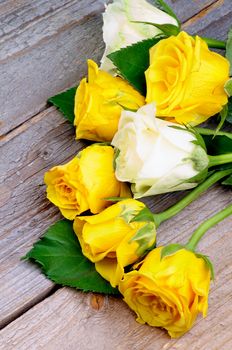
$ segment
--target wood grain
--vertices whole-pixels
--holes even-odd
[[[224,224],[212,229],[206,238],[202,241],[201,250],[210,255],[215,264],[216,280],[212,285],[210,296],[209,313],[207,319],[198,318],[196,325],[189,333],[177,340],[171,340],[163,330],[140,325],[135,322],[135,316],[127,307],[122,300],[90,294],[84,294],[71,289],[63,288],[24,314],[1,331],[2,349],[6,350],[23,349],[46,349],[51,350],[59,348],[64,349],[73,349],[98,350],[109,349],[132,350],[168,350],[180,349],[197,350],[229,350],[232,344],[231,333],[232,320],[230,304],[232,300],[231,296],[232,290],[231,277],[232,265],[230,252],[232,248],[231,233],[231,219],[227,219]],[[186,237],[190,233],[192,226],[189,221],[189,215],[185,214],[176,218],[175,222],[170,222],[160,232],[162,243],[167,243],[170,239],[184,242]],[[203,198],[190,209],[193,226],[200,220],[198,216],[201,211],[201,206],[205,205]],[[220,190],[215,199],[224,200],[224,196],[220,197]],[[194,213],[198,203],[200,208]],[[185,222],[182,226],[182,217]]]
[[[202,36],[210,37],[215,38],[221,40],[227,40],[227,34],[232,24],[231,22],[232,6],[231,0],[217,0],[214,4],[203,11],[199,14],[192,18],[183,25],[183,28],[188,30],[189,33],[194,34],[198,34]]]
[[[208,7],[216,1],[217,0],[200,0],[202,1],[196,0],[192,0],[188,1],[184,0],[167,0],[166,3],[170,5],[173,10],[178,14],[178,18],[183,22],[187,21],[190,18],[197,14],[204,9]]]
[[[0,73],[2,85],[0,93],[3,122],[2,129],[4,133],[19,126],[1,139],[3,145],[0,154],[0,190],[1,194],[0,209],[1,228],[0,267],[0,310],[0,326],[5,325],[49,294],[55,286],[44,277],[33,264],[18,261],[50,224],[59,219],[59,212],[45,200],[45,189],[43,185],[43,173],[52,166],[67,161],[80,149],[81,145],[75,142],[73,130],[54,108],[50,108],[31,118],[36,113],[45,107],[46,97],[73,84],[85,73],[84,61],[87,56],[98,59],[103,49],[100,30],[101,20],[98,14],[102,9],[102,1],[35,1],[12,0],[0,2],[0,23],[5,22],[11,24],[2,36],[0,29],[1,58]],[[136,349],[136,340],[142,344],[139,349],[155,349],[157,339],[164,339],[164,349],[172,347],[163,332],[145,327],[137,326],[133,316],[121,302],[106,298],[101,309],[102,300],[90,299],[93,310],[89,311],[88,296],[63,288],[3,330],[3,349],[27,349],[30,344],[29,336],[37,342],[32,344],[36,350],[42,348],[45,341],[47,349],[55,349],[56,345],[68,349],[78,349],[77,336],[80,327],[80,338],[86,349],[97,341],[104,347],[112,348],[110,343],[104,344],[104,334],[110,334],[110,327],[113,323],[115,349]],[[223,207],[231,199],[231,192],[215,187],[180,215],[163,225],[158,238],[159,243],[169,242],[174,236],[181,241],[190,234],[200,221]],[[225,37],[232,11],[229,0],[218,1],[204,12],[203,17],[198,16],[187,23],[192,32],[196,32],[199,27],[202,35]],[[225,298],[225,307],[228,308],[227,299],[230,291],[229,274],[231,267],[228,257],[229,248],[228,243],[222,236],[230,234],[231,221],[227,220],[220,228],[219,234],[215,231],[202,245],[208,255],[208,244],[212,244],[212,257],[215,252],[214,244],[219,244],[219,253],[215,258],[220,277],[217,287]],[[149,200],[150,207],[160,210],[173,202],[183,194],[179,193],[175,195],[159,196]],[[95,333],[92,343],[84,339],[91,326],[101,333],[98,340]],[[183,12],[184,5],[189,6],[186,2],[176,0],[173,4]],[[231,321],[230,316],[223,331],[220,350],[228,334],[224,331]],[[216,303],[220,295],[214,298],[212,293],[213,307],[224,307]],[[210,319],[215,328],[215,336],[219,337],[218,325]],[[89,328],[82,325],[82,321],[92,319]],[[123,344],[119,338],[120,329],[126,340]],[[193,1],[195,12],[200,6],[198,1]],[[13,3],[16,15],[10,20]],[[202,1],[201,9],[208,5],[208,1]],[[47,337],[35,338],[47,332]],[[36,332],[37,326],[44,333]],[[67,325],[61,320],[65,320],[67,311]],[[177,342],[176,348],[184,348]],[[188,13],[188,18],[196,12]],[[199,348],[205,349],[202,342]],[[222,264],[228,264],[225,270]],[[129,335],[123,330],[124,326]],[[98,307],[101,313],[97,313]]]
[[[100,14],[103,10],[104,0],[34,0],[30,1],[22,0],[10,0],[1,2],[0,7],[0,75],[1,79],[0,102],[0,135],[7,133],[46,107],[46,100],[51,96],[69,87],[77,84],[86,71],[86,59],[90,57],[98,62],[102,55],[104,46],[101,32],[102,22]],[[178,0],[169,2],[174,8],[182,20],[187,20],[213,2],[213,0],[194,1]]]
[[[0,318],[0,326],[5,325],[8,321],[39,300],[53,288],[53,284],[42,276],[39,270],[31,264],[20,262],[20,257],[24,255],[31,245],[46,229],[50,224],[60,217],[57,210],[45,198],[45,188],[43,184],[43,176],[45,171],[54,165],[64,162],[78,152],[82,144],[75,142],[73,129],[54,108],[50,108],[24,124],[13,138],[7,141],[2,148],[0,154],[0,190],[1,194],[0,211],[0,239],[0,277],[1,281],[0,290],[0,307],[1,311]]]
[[[22,1],[14,13],[7,13],[0,20],[5,29],[9,26],[13,30],[8,30],[0,40],[0,64],[1,88],[0,94],[1,108],[0,112],[1,118],[0,135],[4,134],[37,113],[46,106],[47,98],[69,87],[77,84],[86,71],[86,59],[90,57],[98,61],[103,50],[101,27],[102,26],[100,12],[104,9],[102,0],[49,1],[39,0],[30,2]]]

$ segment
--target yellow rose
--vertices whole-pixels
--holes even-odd
[[[129,265],[135,263],[144,252],[155,244],[156,236],[156,229],[154,221],[151,218],[152,215],[142,202],[132,199],[123,200],[109,207],[97,215],[91,216],[84,216],[76,217],[74,223],[74,230],[78,238],[84,255],[95,264],[96,269],[102,277],[109,281],[113,287],[117,286],[124,273],[124,268]],[[141,222],[137,215],[145,210],[147,214],[143,214]]]
[[[192,252],[182,249],[172,255],[161,258],[161,254],[162,246],[149,253],[142,264],[139,269],[125,274],[123,279],[119,285],[119,289],[129,307],[137,313],[137,321],[142,324],[146,323],[152,326],[165,328],[171,337],[176,338],[181,336],[191,328],[199,312],[206,316],[208,305],[208,297],[210,281],[210,271],[204,260],[198,257]]]
[[[228,60],[216,53],[209,50],[207,44],[198,36],[194,39],[185,32],[181,32],[176,36],[172,36],[166,39],[162,40],[156,45],[150,49],[150,65],[146,72],[147,92],[146,100],[148,103],[152,102],[156,102],[157,106],[157,116],[171,118],[171,121],[187,124],[196,125],[201,123],[222,110],[223,106],[227,104],[228,98],[224,88],[225,83],[229,78],[229,64]]]
[[[79,153],[76,157],[66,164],[54,167],[45,174],[44,180],[47,187],[47,198],[58,207],[65,218],[72,220],[78,215],[89,209],[94,214],[99,212],[112,203],[103,199],[109,197],[130,197],[130,191],[125,183],[120,183],[115,177],[113,166],[114,151],[112,147],[94,144],[88,147]]]
[[[111,141],[116,131],[117,131],[119,119],[123,108],[128,109],[136,110],[145,103],[145,98],[141,95],[125,81],[119,77],[112,77],[109,73],[99,70],[97,65],[93,60],[88,60],[88,83],[86,77],[82,80],[77,90],[75,98],[75,107],[74,111],[75,115],[74,124],[76,127],[76,139],[82,139],[80,138],[96,141]]]

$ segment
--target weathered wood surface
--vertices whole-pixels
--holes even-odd
[[[232,9],[232,4],[231,0],[218,0],[211,5],[213,6],[208,7],[196,16],[190,19],[183,25],[183,29],[187,30],[190,34],[195,34],[197,33],[202,36],[211,37],[221,40],[226,40],[228,31],[231,27]]]
[[[84,294],[67,288],[63,288],[36,306],[1,331],[2,343],[1,349],[7,350],[22,349],[69,349],[101,350],[106,349],[135,350],[168,350],[180,349],[197,350],[228,350],[232,347],[231,326],[232,322],[231,309],[231,297],[232,293],[231,274],[232,270],[231,251],[232,247],[231,234],[231,217],[219,227],[215,227],[201,243],[201,250],[209,254],[215,264],[216,279],[211,288],[208,318],[204,319],[199,318],[195,326],[188,334],[177,340],[170,340],[166,333],[161,330],[139,325],[135,321],[134,315],[121,300],[90,294]],[[164,225],[159,232],[159,243],[163,244],[175,240],[181,242],[185,242],[188,236],[201,219],[221,208],[232,195],[218,188],[211,191],[191,206],[182,214]]]
[[[212,4],[217,0],[195,0],[191,1],[181,0],[167,0],[166,3],[168,3],[174,11],[178,14],[178,18],[183,22],[187,21],[189,19],[204,9],[208,8],[211,4]],[[149,1],[152,2],[152,1],[153,0]]]
[[[5,224],[0,227],[1,236],[0,247],[0,275],[1,282],[0,289],[1,301],[0,326],[6,324],[10,318],[14,317],[24,309],[28,307],[39,299],[53,287],[52,283],[43,277],[40,272],[31,265],[24,262],[19,262],[20,257],[29,249],[31,245],[44,231],[46,227],[58,218],[58,212],[45,198],[45,188],[43,184],[43,175],[46,170],[56,164],[60,164],[73,156],[80,148],[80,144],[75,141],[73,129],[69,125],[55,108],[50,108],[33,118],[22,126],[15,137],[4,144],[0,157],[1,170],[0,175],[0,187],[1,193],[0,216]],[[8,298],[10,293],[12,297]]]
[[[7,8],[0,18],[1,25],[0,30],[4,34],[0,38],[0,69],[1,83],[0,98],[1,102],[0,113],[1,119],[0,134],[3,135],[35,114],[45,107],[47,98],[64,89],[77,83],[86,70],[86,59],[90,57],[98,61],[103,48],[101,25],[101,18],[100,13],[103,9],[103,0],[72,0],[46,1],[42,0],[29,2],[25,1],[20,1],[13,12],[15,1],[11,0],[10,4],[6,3]],[[11,12],[6,11],[11,7]],[[2,6],[4,11],[4,3]]]
[[[0,38],[1,47],[6,59],[0,64],[0,76],[5,79],[0,92],[1,106],[6,106],[7,115],[0,112],[0,118],[5,115],[5,133],[22,123],[19,127],[2,137],[0,187],[1,195],[0,208],[1,228],[0,269],[0,325],[4,326],[19,315],[46,297],[53,291],[54,285],[44,277],[33,264],[18,261],[49,225],[59,217],[58,211],[46,201],[43,183],[43,173],[52,166],[66,161],[74,155],[80,147],[74,140],[72,129],[54,108],[50,108],[32,118],[30,117],[45,107],[46,97],[73,84],[83,75],[86,55],[98,59],[103,51],[100,29],[102,20],[98,14],[102,8],[102,1],[31,1],[33,8],[22,6],[29,2],[12,0],[0,3],[0,18],[10,18],[13,4],[16,15],[7,21],[14,27]],[[90,296],[63,288],[12,323],[2,331],[3,349],[28,349],[31,338],[36,342],[31,344],[36,348],[54,349],[58,347],[65,349],[102,349],[106,348],[125,349],[136,349],[136,340],[140,344],[137,349],[156,349],[155,344],[159,340],[161,349],[173,349],[177,348],[186,349],[185,345],[194,343],[194,349],[228,349],[229,344],[227,327],[231,326],[231,319],[229,315],[224,327],[217,325],[224,322],[220,318],[228,307],[231,286],[229,280],[231,269],[229,258],[230,248],[226,239],[230,233],[231,222],[229,218],[220,228],[219,234],[216,230],[202,244],[205,253],[213,255],[216,265],[217,279],[211,299],[210,315],[206,320],[200,322],[183,341],[170,342],[162,331],[136,325],[133,315],[121,301],[105,298],[103,308],[97,313],[89,307],[88,301]],[[232,8],[230,0],[218,1],[213,6],[207,7],[213,1],[190,1],[192,7],[183,0],[178,0],[173,3],[175,9],[184,16],[185,8],[187,13],[185,20],[193,16],[199,9],[206,8],[201,14],[190,19],[186,24],[195,34],[199,27],[202,35],[224,37],[229,27]],[[216,187],[174,219],[164,224],[159,239],[166,243],[176,236],[183,240],[199,222],[228,203],[232,193]],[[150,202],[152,208],[160,209],[174,201],[180,194],[158,198],[154,206],[153,198]],[[208,328],[212,325],[217,347],[206,348],[209,335]],[[88,329],[93,329],[94,342],[86,341]],[[204,329],[207,333],[202,337],[206,344],[196,342]],[[68,52],[67,57],[71,66],[65,68],[63,56]],[[214,243],[219,245],[218,255],[214,257],[216,249]],[[110,330],[111,324],[115,332],[115,337]],[[47,29],[48,37],[45,30],[41,32],[42,25]],[[90,347],[98,341],[99,347]],[[218,340],[221,328],[222,340]],[[17,10],[21,14],[17,20]],[[216,315],[217,308],[222,310]],[[14,102],[9,102],[13,96]],[[13,34],[17,40],[13,41]]]
[[[86,71],[85,60],[90,57],[99,61],[103,51],[103,46],[101,29],[102,23],[100,14],[103,10],[104,0],[52,0],[48,1],[42,0],[27,1],[23,0],[9,0],[0,3],[0,75],[1,79],[0,100],[0,135],[3,135],[24,122],[40,111],[45,108],[47,98],[69,87],[77,84]],[[174,1],[169,1],[184,22],[213,2],[213,0],[195,1],[178,0]]]

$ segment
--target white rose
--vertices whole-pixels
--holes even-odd
[[[106,7],[105,13],[103,15],[103,38],[106,46],[104,54],[101,61],[101,69],[109,72],[113,74],[116,72],[115,66],[113,64],[106,56],[112,52],[119,50],[119,49],[130,45],[139,41],[153,37],[160,33],[160,30],[153,26],[141,23],[133,23],[133,21],[141,21],[159,24],[170,24],[177,25],[177,21],[175,19],[164,12],[158,9],[144,0],[114,0],[114,2]]]
[[[118,180],[131,182],[135,199],[136,198],[169,192],[189,189],[195,187],[206,176],[209,163],[208,155],[204,149],[197,141],[197,139],[193,132],[189,131],[185,128],[164,120],[155,118],[155,103],[141,107],[137,112],[123,111],[120,119],[118,131],[113,138],[112,143],[119,151],[115,159],[116,167],[116,176]],[[199,174],[199,178],[193,179]]]

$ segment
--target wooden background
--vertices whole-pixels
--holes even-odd
[[[200,244],[201,251],[210,256],[215,265],[216,279],[211,288],[208,317],[204,320],[199,318],[195,326],[188,334],[177,340],[170,340],[165,331],[136,324],[134,315],[120,299],[76,291],[68,288],[61,288],[45,278],[36,266],[28,262],[20,262],[20,257],[26,253],[49,225],[55,222],[60,216],[57,210],[46,200],[43,173],[52,166],[65,162],[73,157],[82,146],[74,140],[74,130],[53,107],[49,107],[46,103],[47,98],[67,88],[77,84],[86,71],[86,58],[92,58],[98,62],[104,50],[101,30],[102,24],[101,13],[104,8],[102,0],[1,0],[0,5],[0,140],[1,144],[0,157],[0,297],[0,349],[9,350],[39,349],[100,350],[104,349],[131,350],[160,350],[175,349],[228,350],[232,348],[232,316],[231,303],[232,299],[231,218],[209,231],[208,235]],[[232,0],[168,0],[183,22],[183,28],[192,33],[224,39],[232,22]],[[172,241],[184,242],[199,223],[228,204],[231,198],[231,191],[215,186],[210,191],[173,219],[163,224],[158,233],[158,244],[164,244]],[[179,193],[174,195],[158,196],[149,200],[150,208],[158,212],[184,194]]]

